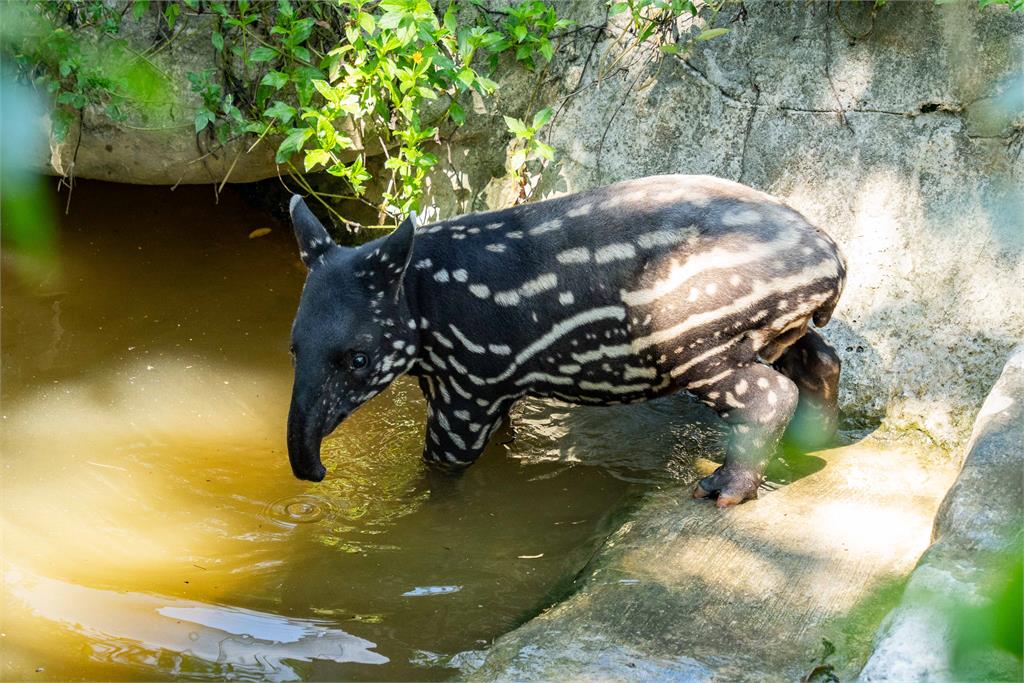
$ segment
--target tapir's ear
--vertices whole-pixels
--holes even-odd
[[[332,239],[322,224],[311,211],[300,195],[293,195],[289,207],[295,235],[298,243],[301,259],[308,268],[312,268],[317,259],[335,245]]]
[[[411,212],[409,216],[400,224],[398,228],[387,237],[380,248],[379,258],[381,263],[378,272],[386,279],[381,284],[382,288],[392,293],[394,299],[397,300],[402,290],[402,283],[413,253],[413,246],[417,224],[417,218],[415,212]]]

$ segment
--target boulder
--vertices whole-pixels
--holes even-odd
[[[989,642],[964,645],[972,613],[981,614],[988,624],[996,620],[991,613],[1005,583],[1021,571],[1021,535],[1024,524],[1024,346],[1015,349],[977,417],[960,475],[945,497],[934,522],[934,542],[911,575],[899,606],[888,615],[878,634],[873,653],[859,678],[861,682],[906,681],[938,683],[962,680],[968,672],[973,680],[1020,681],[1024,673],[1020,657]],[[1016,614],[1019,640],[1020,596],[1001,607]]]

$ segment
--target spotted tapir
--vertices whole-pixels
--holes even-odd
[[[319,455],[321,441],[349,415],[403,373],[417,377],[427,402],[424,459],[447,468],[461,468],[475,461],[516,400],[526,396],[553,397],[573,403],[600,405],[640,402],[677,391],[688,391],[716,411],[730,427],[725,464],[696,485],[695,497],[716,497],[720,508],[756,497],[765,466],[799,404],[820,421],[819,433],[830,438],[835,429],[840,362],[836,352],[807,324],[826,325],[845,282],[846,264],[833,239],[779,199],[736,183],[708,176],[667,175],[622,182],[599,189],[497,211],[469,215],[418,227],[413,214],[390,235],[355,248],[338,247],[298,195],[289,207],[302,258],[309,270],[292,332],[295,380],[287,433],[290,462],[296,477],[319,482],[326,474]]]

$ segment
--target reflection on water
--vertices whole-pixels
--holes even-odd
[[[6,593],[32,611],[33,616],[55,622],[84,640],[91,659],[139,669],[156,669],[177,677],[284,681],[301,679],[289,662],[310,662],[315,659],[341,663],[386,664],[389,659],[372,651],[374,644],[317,620],[290,618],[238,608],[212,605],[148,594],[99,590],[36,576],[29,576],[14,567],[5,568]]]
[[[294,480],[283,445],[292,371],[286,351],[289,327],[304,277],[287,229],[227,194],[214,206],[207,188],[133,188],[81,182],[61,232],[62,278],[32,287],[4,273],[2,299],[2,524],[5,577],[0,632],[0,675],[9,680],[156,680],[188,678],[433,679],[451,676],[450,667],[552,602],[585,564],[634,481],[657,484],[691,476],[694,454],[714,447],[716,429],[694,425],[693,405],[682,399],[614,409],[571,409],[556,403],[529,402],[519,408],[513,429],[461,477],[431,476],[420,463],[424,405],[414,382],[404,379],[350,418],[323,446],[330,477],[319,485]],[[248,239],[259,226],[273,228],[266,237]]]

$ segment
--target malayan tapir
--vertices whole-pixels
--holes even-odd
[[[427,402],[424,459],[448,469],[473,464],[517,400],[525,396],[553,397],[572,403],[600,405],[640,402],[677,391],[688,391],[716,411],[730,427],[725,464],[696,485],[695,497],[715,497],[720,508],[756,497],[765,467],[798,406],[820,420],[819,436],[831,437],[836,427],[840,357],[808,324],[826,325],[845,285],[846,263],[833,239],[779,199],[737,183],[708,176],[666,175],[622,182],[594,190],[492,212],[472,214],[418,227],[412,214],[391,234],[353,249],[338,246],[299,196],[292,197],[290,211],[302,259],[309,270],[292,330],[295,382],[288,421],[287,442],[292,472],[301,479],[322,481],[321,441],[350,414],[404,373],[417,377]]]

